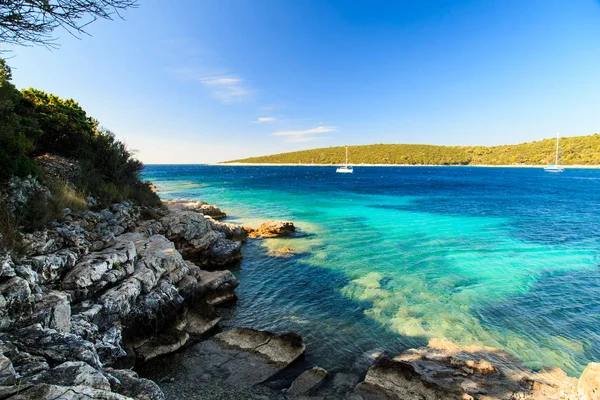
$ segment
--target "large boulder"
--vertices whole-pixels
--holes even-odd
[[[71,328],[71,308],[69,299],[66,293],[58,291],[51,291],[43,295],[40,301],[36,302],[32,314],[23,325],[28,325],[38,323],[44,328],[54,329],[60,332],[70,332]]]
[[[502,350],[481,346],[459,346],[445,340],[431,339],[428,347],[409,350],[392,359],[382,357],[369,370],[363,382],[357,386],[357,393],[372,398],[417,398],[427,400],[461,400],[479,398],[489,400],[498,400],[510,398],[525,400],[578,400],[577,389],[577,380],[569,377],[559,369],[545,370],[535,373],[527,369],[514,357]]]
[[[287,333],[278,335],[267,331],[262,331],[246,328],[233,328],[233,329],[220,333],[215,336],[215,341],[226,347],[235,348],[264,356],[269,363],[280,367],[286,367],[294,361],[304,354],[305,346],[300,336],[294,333]]]
[[[241,244],[230,240],[226,238],[224,233],[214,231],[207,219],[202,214],[190,211],[181,211],[183,212],[172,213],[168,215],[161,220],[165,236],[170,240],[174,242],[177,249],[185,258],[204,266],[223,266],[232,263],[241,259]]]
[[[324,380],[327,376],[328,372],[324,369],[319,367],[314,367],[302,373],[302,374],[295,379],[285,394],[289,397],[297,397],[305,395],[312,390],[315,390]]]
[[[288,237],[294,235],[296,231],[296,229],[293,223],[288,221],[276,221],[275,220],[262,223],[257,229],[249,228],[245,228],[248,232],[250,238],[265,238]]]
[[[35,297],[31,289],[30,283],[25,279],[18,276],[14,276],[0,284],[0,330],[6,330],[13,327],[15,323],[22,318],[30,315],[34,308],[35,302]]]
[[[163,400],[165,396],[156,383],[144,378],[140,378],[136,372],[129,370],[106,368],[105,370],[105,374],[111,377],[111,388],[113,392],[139,400]]]

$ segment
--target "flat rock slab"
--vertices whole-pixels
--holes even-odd
[[[173,377],[173,383],[168,386],[175,390],[179,387],[186,387],[192,385],[196,387],[213,386],[217,384],[226,389],[255,391],[259,389],[258,385],[277,374],[291,362],[300,356],[304,350],[304,345],[301,338],[296,335],[281,335],[249,329],[234,329],[217,335],[220,339],[215,338],[201,342],[181,353],[174,354],[155,364],[162,372],[155,376],[151,370],[149,378],[159,380]],[[260,353],[257,348],[269,348],[268,343],[273,351],[265,353],[279,354],[277,356]],[[278,352],[273,350],[279,346]],[[163,375],[168,370],[168,376]],[[198,398],[213,398],[208,396]],[[167,363],[159,366],[161,362]],[[167,388],[165,393],[171,389]]]
[[[136,356],[146,361],[159,356],[174,352],[186,344],[189,338],[189,333],[176,330],[171,331],[152,338],[140,346],[135,349]]]
[[[279,335],[266,331],[261,331],[245,328],[234,328],[228,331],[223,332],[215,336],[215,340],[223,346],[239,349],[264,356],[268,362],[280,367],[285,367],[300,357],[305,352],[305,346],[300,336],[294,333],[287,333]]]
[[[328,374],[326,370],[322,368],[318,367],[314,367],[306,371],[296,378],[288,390],[287,393],[288,396],[295,397],[306,395],[310,391],[316,388],[321,384]]]

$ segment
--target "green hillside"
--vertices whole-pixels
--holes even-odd
[[[349,156],[351,164],[396,164],[419,165],[546,165],[554,162],[556,140],[552,138],[539,141],[513,145],[491,146],[449,146],[398,144],[377,144],[371,145],[349,146]],[[228,162],[249,163],[317,164],[337,164],[344,163],[345,157],[345,151],[343,146],[339,146],[242,159]],[[560,138],[561,157],[560,163],[566,165],[600,165],[600,133],[586,136]]]

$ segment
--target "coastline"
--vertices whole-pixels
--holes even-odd
[[[235,308],[237,279],[233,274],[247,240],[296,237],[294,225],[288,222],[270,221],[255,229],[220,221],[228,216],[217,206],[194,200],[165,201],[166,209],[145,213],[130,202],[117,203],[104,210],[72,212],[67,220],[36,234],[28,234],[26,251],[21,259],[14,261],[7,254],[0,258],[4,280],[1,292],[10,301],[3,317],[6,326],[0,336],[0,359],[5,367],[4,386],[9,387],[9,398],[143,399],[188,398],[213,399],[290,399],[313,395],[319,398],[369,400],[402,399],[407,395],[431,399],[474,399],[484,392],[487,399],[502,399],[509,391],[524,399],[593,399],[595,384],[600,378],[600,365],[591,362],[579,379],[551,367],[538,372],[524,367],[520,361],[503,350],[480,346],[460,346],[443,339],[432,339],[421,347],[404,349],[400,354],[385,354],[378,349],[356,354],[356,362],[346,370],[325,371],[321,366],[306,363],[303,353],[312,351],[297,333],[261,331],[252,326],[220,326],[223,308]],[[80,397],[65,397],[66,390],[76,393]],[[35,370],[27,364],[31,359],[38,363]],[[439,377],[434,371],[446,371]]]
[[[548,166],[546,165],[526,165],[522,164],[514,165],[445,165],[419,164],[353,164],[349,164],[354,167],[448,167],[467,168],[471,167],[484,168],[538,168],[542,169]],[[219,166],[284,166],[288,167],[292,166],[305,167],[337,167],[346,165],[344,164],[312,164],[290,163],[210,163],[208,164],[197,164],[196,165]],[[600,165],[562,165],[560,166],[566,169],[600,169]]]

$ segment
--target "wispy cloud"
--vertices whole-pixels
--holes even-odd
[[[274,117],[260,117],[256,120],[251,122],[254,123],[264,123],[273,122],[277,119]]]
[[[202,78],[200,82],[212,90],[213,95],[222,101],[227,103],[244,100],[249,96],[251,92],[244,84],[242,79],[234,75],[229,75],[223,76]]]
[[[209,89],[214,97],[225,103],[229,103],[241,101],[248,99],[252,93],[252,92],[243,81],[243,79],[236,75],[227,75],[207,76],[200,71],[192,68],[181,68],[173,70],[173,73],[184,79],[199,82]]]
[[[288,141],[293,142],[304,142],[323,138],[317,135],[324,133],[333,132],[337,130],[337,128],[333,126],[319,126],[314,128],[304,130],[300,130],[278,131],[273,133],[273,135],[286,137]]]

